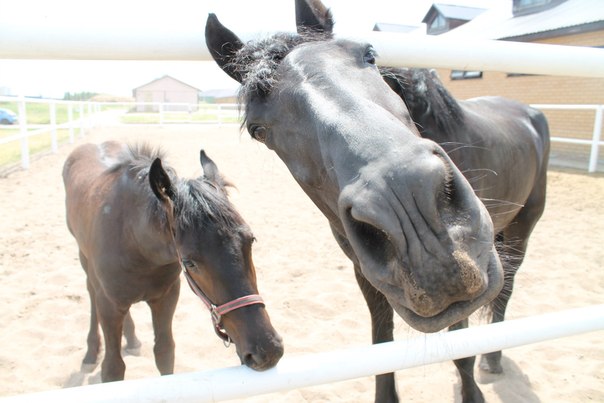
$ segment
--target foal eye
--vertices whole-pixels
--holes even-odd
[[[266,127],[262,126],[257,126],[253,125],[248,128],[248,130],[252,138],[258,141],[263,143],[266,141],[267,133]]]
[[[188,259],[182,259],[182,262],[185,267],[190,269],[194,269],[198,266],[192,260]]]
[[[377,54],[373,47],[369,46],[366,50],[363,58],[364,62],[373,65],[375,65],[376,62],[376,58]]]

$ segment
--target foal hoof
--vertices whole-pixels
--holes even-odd
[[[136,356],[140,356],[141,351],[140,346],[138,347],[126,347],[125,346],[124,351],[127,355]]]
[[[83,362],[81,365],[80,371],[83,373],[92,373],[95,369],[97,367],[97,363],[89,363]]]

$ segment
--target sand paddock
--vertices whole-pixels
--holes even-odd
[[[75,144],[115,139],[134,141],[147,140],[168,150],[168,160],[183,177],[199,174],[198,150],[202,146],[237,187],[231,197],[255,232],[254,260],[257,268],[259,287],[274,325],[284,339],[288,356],[370,344],[369,315],[353,276],[352,267],[332,239],[326,220],[300,190],[276,156],[261,145],[252,142],[234,126],[219,128],[197,126],[181,128],[99,128]],[[66,229],[61,171],[63,162],[74,146],[63,146],[58,153],[33,160],[29,171],[17,171],[0,180],[0,277],[0,397],[100,382],[100,365],[88,373],[81,369],[89,318],[89,302],[75,241]],[[550,170],[547,208],[534,233],[524,265],[516,277],[515,291],[507,312],[510,319],[604,302],[604,177]],[[599,332],[511,349],[504,352],[504,375],[494,376],[476,372],[488,402],[573,402],[604,401],[604,333]],[[177,348],[175,372],[179,373],[238,365],[234,347],[226,349],[214,334],[205,306],[183,285],[174,323]],[[403,401],[432,402],[458,401],[458,378],[452,362],[397,372],[398,391]],[[373,377],[246,399],[245,402],[360,402],[373,400]],[[139,355],[126,355],[126,379],[158,376],[152,353],[153,338],[149,311],[145,304],[136,304],[132,311],[143,346]],[[418,336],[398,319],[395,332],[398,340]]]

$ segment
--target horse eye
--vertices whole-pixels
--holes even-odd
[[[375,65],[376,61],[376,56],[377,54],[373,48],[374,47],[368,47],[366,50],[364,57],[364,62],[373,65]]]
[[[182,262],[185,267],[190,269],[194,269],[197,267],[196,263],[189,259],[182,259]]]
[[[262,126],[250,126],[248,130],[250,133],[251,137],[258,141],[263,143],[266,141],[267,133],[266,127]]]

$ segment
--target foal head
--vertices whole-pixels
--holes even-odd
[[[202,150],[199,157],[205,175],[196,179],[178,180],[168,169],[164,169],[159,158],[152,163],[149,174],[151,188],[161,204],[166,230],[171,232],[174,254],[178,259],[193,290],[211,309],[218,335],[227,340],[233,340],[242,363],[256,370],[263,370],[274,366],[284,353],[281,339],[273,327],[258,292],[252,254],[253,233],[228,199],[224,181],[214,163]],[[227,314],[220,311],[222,305],[239,300]],[[252,303],[242,303],[242,298],[247,301]]]
[[[493,245],[493,227],[486,210],[477,198],[468,183],[440,146],[420,137],[404,103],[386,84],[376,66],[376,52],[370,44],[332,38],[332,20],[329,11],[297,2],[299,35],[283,34],[245,45],[211,13],[206,24],[206,43],[215,60],[224,71],[242,84],[241,100],[245,105],[245,124],[251,136],[277,153],[298,183],[329,220],[334,231],[345,240],[343,247],[368,280],[385,295],[392,306],[411,326],[423,331],[435,331],[457,322],[494,298],[502,287],[502,269]]]

